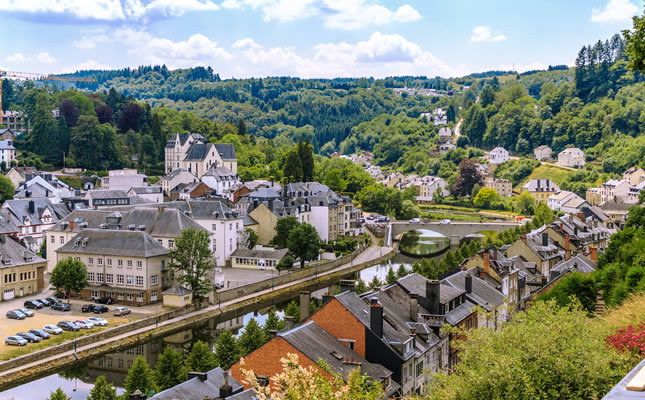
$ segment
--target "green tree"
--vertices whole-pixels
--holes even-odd
[[[291,256],[287,254],[287,255],[280,260],[276,266],[276,267],[279,271],[291,269],[292,268],[294,263],[295,263],[295,259]]]
[[[314,165],[313,146],[309,143],[309,138],[308,136],[303,143],[301,136],[297,145],[297,149],[298,155],[301,161],[302,167],[302,181],[307,182],[313,181],[314,169]]]
[[[484,134],[486,133],[487,127],[487,120],[481,105],[479,103],[475,103],[470,107],[462,124],[462,132],[469,138],[469,142],[474,146],[482,146]]]
[[[63,390],[59,387],[55,391],[50,393],[48,400],[71,400],[71,397],[67,396]]]
[[[481,183],[482,177],[478,169],[474,160],[470,159],[464,159],[459,163],[460,173],[450,190],[453,195],[457,195],[466,196],[472,193],[472,190],[475,184]]]
[[[276,234],[271,241],[272,245],[279,249],[286,248],[288,239],[291,233],[299,224],[297,217],[290,216],[288,217],[280,218],[277,222],[275,228]]]
[[[428,392],[428,399],[474,399],[511,399],[524,400],[557,398],[562,399],[601,399],[626,373],[630,367],[627,354],[619,354],[605,345],[605,334],[600,321],[590,321],[586,312],[579,305],[561,309],[553,302],[538,302],[524,312],[516,314],[513,320],[499,329],[485,328],[473,329],[463,332],[464,339],[455,343],[460,359],[452,374],[437,373],[433,375]]]
[[[450,122],[455,122],[456,120],[456,108],[454,104],[452,103],[450,103],[447,109],[446,113],[447,121]]]
[[[373,289],[379,287],[383,285],[383,282],[379,280],[378,276],[375,275],[368,285],[369,290],[370,289]]]
[[[410,219],[419,217],[421,212],[419,208],[414,201],[410,200],[403,200],[401,210],[397,216],[401,219]]]
[[[268,341],[268,337],[266,333],[260,326],[253,317],[251,318],[247,324],[246,324],[242,333],[239,337],[238,342],[243,355],[246,355],[260,347]]]
[[[294,318],[295,321],[299,321],[300,311],[298,303],[294,300],[292,300],[287,306],[285,310],[285,316],[289,316]]]
[[[525,191],[520,193],[520,195],[516,199],[516,208],[518,212],[527,215],[531,215],[534,211],[536,203],[534,198],[526,191]]]
[[[591,314],[595,310],[597,293],[594,282],[590,275],[574,272],[561,279],[548,293],[539,296],[538,300],[546,301],[555,299],[557,305],[563,307],[572,305],[573,299],[577,299],[585,310]]]
[[[199,340],[193,344],[190,352],[185,359],[184,365],[188,372],[207,372],[217,367],[218,365],[218,358],[215,353],[212,352],[208,344]]]
[[[303,168],[301,159],[296,148],[294,148],[283,155],[281,163],[282,172],[285,182],[283,183],[288,183],[299,182],[303,180]]]
[[[187,371],[184,365],[183,359],[183,355],[170,346],[166,346],[155,364],[154,369],[152,372],[154,380],[159,390],[164,390],[184,382],[187,378]]]
[[[129,370],[124,383],[125,391],[123,398],[128,399],[131,394],[139,389],[143,393],[148,393],[157,389],[151,372],[147,362],[142,356],[138,356]]]
[[[631,69],[641,71],[645,70],[645,15],[641,16],[633,16],[633,30],[623,30],[623,34],[627,43],[625,51],[629,58],[629,65]]]
[[[238,133],[238,135],[243,136],[245,136],[247,133],[247,128],[245,123],[243,119],[239,119],[237,127]]]
[[[105,376],[101,375],[96,380],[93,387],[90,392],[90,394],[87,398],[87,400],[117,400],[117,395],[116,388],[106,380]]]
[[[216,348],[217,361],[222,369],[227,370],[240,359],[241,356],[239,346],[236,339],[230,331],[223,331],[217,339]]]
[[[480,97],[481,107],[485,108],[489,105],[493,104],[495,100],[495,93],[493,89],[489,86],[486,86],[482,91],[480,95]]]
[[[354,289],[357,294],[361,294],[365,292],[369,289],[365,282],[361,279],[358,279],[354,288]]]
[[[200,299],[209,293],[212,289],[210,274],[214,266],[214,264],[209,246],[210,242],[208,232],[204,230],[198,231],[194,229],[185,229],[178,238],[175,239],[175,246],[170,252],[170,256],[172,261],[168,266],[176,271],[175,276],[178,282],[187,285],[192,291],[195,298]]]
[[[252,229],[248,228],[245,230],[248,235],[248,249],[252,249],[256,246],[259,239],[259,238],[258,234]]]
[[[8,200],[12,199],[15,192],[15,189],[10,179],[4,176],[0,175],[0,199],[3,203],[6,200]]]
[[[397,279],[402,278],[408,275],[409,273],[404,264],[400,264],[398,270],[397,268],[396,276],[397,274]]]
[[[272,309],[271,309],[267,315],[267,319],[265,323],[263,328],[265,332],[265,336],[269,339],[271,331],[278,331],[284,328],[284,321],[278,317],[277,313]]]
[[[495,189],[484,187],[478,192],[473,201],[474,206],[478,208],[489,208],[491,207],[500,201],[500,199]]]
[[[301,268],[304,268],[306,262],[317,259],[319,255],[320,243],[320,238],[315,228],[311,225],[307,223],[302,223],[292,230],[288,238],[287,245],[290,253],[301,260],[300,261]]]
[[[345,175],[343,170],[337,169],[333,169],[328,172],[325,176],[323,183],[328,186],[332,190],[338,192],[342,192],[347,188],[347,183],[344,178]]]
[[[386,283],[388,284],[392,284],[396,282],[398,278],[397,279],[397,275],[394,271],[392,267],[391,266],[388,270],[386,277]]]
[[[52,272],[50,280],[50,284],[56,288],[61,288],[68,293],[80,293],[81,290],[87,286],[87,269],[84,263],[70,257],[58,261]],[[68,298],[68,304],[71,297],[70,295]]]

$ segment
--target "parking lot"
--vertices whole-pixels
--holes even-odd
[[[23,320],[7,319],[6,315],[7,311],[22,307],[25,301],[36,297],[31,296],[0,303],[0,316],[3,320],[0,324],[0,359],[3,360],[61,343],[67,340],[71,340],[75,337],[83,336],[148,316],[147,313],[135,313],[136,309],[132,309],[133,313],[125,316],[114,316],[112,312],[114,305],[107,306],[111,310],[103,314],[85,313],[81,312],[81,304],[88,304],[77,300],[72,300],[70,312],[55,311],[48,307],[33,310],[34,316]],[[7,346],[4,339],[19,332],[27,332],[31,329],[41,329],[47,324],[55,325],[61,321],[74,321],[78,319],[85,319],[91,316],[102,317],[110,323],[107,327],[96,327],[92,329],[82,329],[77,332],[66,332],[62,335],[53,335],[50,339],[44,340],[39,343],[31,343],[17,350],[17,346]],[[38,298],[46,297],[41,294]]]

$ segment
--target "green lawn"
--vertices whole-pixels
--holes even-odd
[[[572,175],[577,171],[562,168],[557,166],[547,165],[541,165],[534,170],[531,174],[515,186],[513,190],[519,192],[524,184],[534,179],[549,179],[553,182],[560,186],[564,182]],[[600,184],[602,182],[596,182],[596,184]]]

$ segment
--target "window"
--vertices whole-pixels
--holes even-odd
[[[103,283],[104,281],[104,274],[102,273],[97,273],[97,282],[99,283]]]
[[[117,274],[117,284],[122,285],[124,284],[124,275],[120,274]]]
[[[231,251],[233,250],[232,239],[231,237],[229,240],[229,250]]]
[[[232,231],[233,225],[232,223],[229,223],[229,231]]]
[[[132,267],[132,260],[128,260],[127,262],[127,266],[130,267]]]
[[[89,257],[88,260],[88,264],[90,264],[90,265],[94,263],[93,257]]]
[[[157,301],[158,299],[158,291],[156,290],[152,290],[150,293],[150,300],[153,301]]]
[[[215,232],[216,230],[216,228],[217,224],[213,223],[212,226],[212,231]]]
[[[124,364],[124,360],[123,359],[119,359],[118,362],[118,366],[119,368],[123,368]]]
[[[419,377],[423,372],[423,360],[416,365],[416,376]]]
[[[137,268],[142,268],[142,261],[137,261]]]
[[[106,366],[108,367],[112,367],[112,358],[106,358]]]
[[[95,290],[91,290],[91,297],[95,298],[99,297],[99,292]]]
[[[59,239],[60,244],[64,244],[64,236],[60,236]],[[54,241],[51,242],[54,243]]]
[[[137,346],[135,350],[136,351],[136,355],[143,355],[143,345],[139,345],[141,346]]]
[[[129,285],[133,285],[134,283],[134,277],[131,275],[127,275],[126,278],[126,284]]]
[[[169,240],[168,243],[169,250],[170,249],[174,248],[174,240]]]
[[[106,274],[106,283],[109,284],[113,284],[113,274]]]
[[[55,243],[55,236],[53,235],[51,236],[50,237],[50,241],[51,243]]]
[[[123,265],[123,260],[119,259],[118,261],[117,259],[117,265],[120,267],[124,266]]]
[[[157,239],[158,243],[161,245],[163,245],[163,243],[162,239]]]
[[[112,259],[107,259],[107,261],[106,261],[108,266],[112,266]]]
[[[97,259],[98,265],[103,265],[103,260],[102,258],[99,258]]]
[[[158,284],[158,275],[152,275],[150,278],[150,285],[153,286]]]
[[[133,363],[132,361],[128,361],[127,364],[128,371],[130,369],[131,369]]]
[[[217,247],[216,244],[216,239],[212,239],[212,251],[215,252],[216,252]]]
[[[137,296],[137,302],[143,302],[144,298],[143,297],[143,293],[138,293]]]
[[[95,279],[95,273],[93,272],[88,272],[88,280],[89,282],[93,282]]]
[[[143,276],[136,276],[136,285],[139,286],[143,286],[144,284],[144,280]]]

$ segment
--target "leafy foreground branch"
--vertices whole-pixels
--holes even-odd
[[[464,340],[457,342],[460,360],[452,375],[434,374],[428,399],[507,399],[511,400],[534,399],[598,399],[610,390],[633,366],[628,355],[619,353],[607,346],[605,340],[607,331],[601,321],[588,319],[587,312],[576,302],[569,308],[559,308],[554,301],[538,302],[525,312],[517,314],[514,320],[497,331],[486,328],[475,329],[462,333]]]

